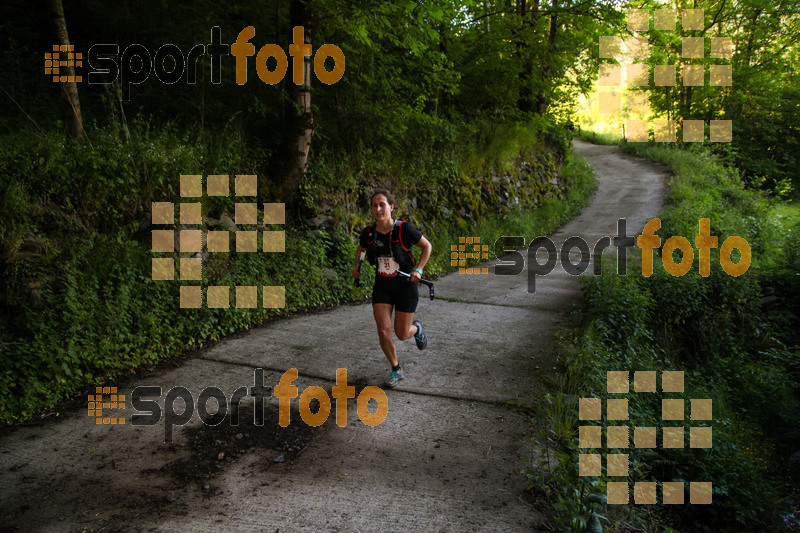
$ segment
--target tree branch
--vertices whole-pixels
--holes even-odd
[[[539,9],[538,14],[547,15],[573,14],[577,16],[587,16],[602,21],[606,20],[597,14],[590,11],[582,11],[578,9],[587,5],[591,6],[594,3],[590,0],[584,0],[584,1],[564,9]],[[505,14],[510,13],[517,14],[517,10],[499,10],[474,17],[467,23],[472,23],[487,17],[494,16],[500,14]]]
[[[17,106],[23,113],[34,125],[41,134],[45,136],[45,134],[35,121],[22,107],[3,87],[2,89],[3,91],[13,103],[17,105]]]

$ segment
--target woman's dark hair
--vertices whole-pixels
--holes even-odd
[[[389,205],[397,205],[394,196],[390,192],[385,189],[376,189],[373,193],[370,198],[370,205],[376,195],[384,195],[386,198]]]

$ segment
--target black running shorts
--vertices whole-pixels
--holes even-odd
[[[381,303],[390,304],[394,306],[397,311],[411,313],[415,313],[418,302],[418,284],[410,281],[406,278],[399,277],[387,277],[376,275],[372,296],[372,304]]]

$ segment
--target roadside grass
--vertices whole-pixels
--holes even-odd
[[[619,145],[622,141],[622,137],[617,134],[605,132],[594,132],[596,131],[582,129],[580,132],[576,134],[576,138],[595,144],[606,145]]]
[[[537,440],[542,456],[558,458],[553,465],[534,464],[526,470],[530,488],[550,499],[558,527],[564,531],[586,531],[598,526],[601,517],[610,520],[612,528],[643,528],[648,531],[776,531],[785,526],[783,517],[799,507],[798,470],[787,458],[800,447],[800,411],[796,395],[800,384],[800,340],[798,336],[797,305],[800,294],[800,265],[797,250],[799,221],[797,204],[778,203],[744,187],[738,175],[704,150],[629,143],[622,146],[625,151],[668,165],[673,171],[666,204],[660,215],[662,247],[668,236],[681,235],[693,242],[700,218],[711,219],[711,232],[721,243],[733,234],[746,238],[753,253],[749,272],[734,278],[721,269],[718,253],[711,253],[711,275],[700,277],[697,250],[691,270],[679,278],[666,273],[655,250],[653,277],[642,277],[638,260],[629,260],[629,276],[619,276],[610,263],[601,276],[584,280],[583,326],[568,341],[563,390],[548,397],[549,427]],[[629,482],[686,482],[686,505],[647,506],[627,505],[603,505],[608,483],[626,478],[578,476],[579,455],[587,453],[623,453],[603,439],[600,450],[579,448],[578,425],[625,426],[655,428],[659,449],[635,448],[631,429],[627,449]],[[629,421],[577,421],[577,398],[620,398],[607,390],[607,371],[628,371],[631,383],[628,399]],[[664,392],[635,393],[632,372],[654,371],[657,375],[666,370],[684,371],[684,394]],[[713,505],[689,505],[689,482],[713,482]],[[684,398],[686,413],[682,421],[662,421],[662,399]],[[663,427],[680,426],[686,438],[681,450],[663,448]],[[712,400],[712,421],[692,420],[690,398]],[[689,437],[698,425],[712,427],[712,449],[696,448]],[[762,298],[770,293],[776,296],[768,308]]]
[[[495,243],[500,236],[523,236],[527,244],[537,236],[550,234],[577,214],[588,202],[597,187],[594,173],[586,161],[577,157],[570,157],[564,166],[562,176],[565,183],[564,193],[556,197],[547,198],[537,209],[516,209],[504,215],[488,217],[463,230],[455,227],[441,228],[431,240],[434,246],[433,259],[425,269],[436,275],[452,272],[458,268],[451,266],[451,246],[459,244],[459,238],[477,236],[481,237],[481,243],[489,246],[489,258],[493,260],[496,256]],[[465,266],[486,262],[486,259],[465,259]]]

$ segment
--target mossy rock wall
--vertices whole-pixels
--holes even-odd
[[[369,210],[370,194],[377,188],[389,188],[396,198],[398,216],[413,221],[422,232],[431,233],[440,225],[454,225],[461,230],[466,230],[473,224],[486,218],[507,214],[516,209],[534,209],[544,203],[547,198],[563,198],[565,189],[562,173],[564,156],[557,151],[531,151],[504,165],[494,164],[485,166],[471,172],[460,171],[455,179],[441,181],[431,189],[421,190],[413,184],[407,184],[398,180],[382,182],[379,176],[363,180],[360,189],[362,193],[354,200],[346,201],[341,193],[329,195],[320,201],[314,215],[306,220],[309,226],[316,228],[345,225],[352,234],[372,222],[372,217]]]

